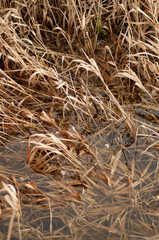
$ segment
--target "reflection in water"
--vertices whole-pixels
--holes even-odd
[[[91,155],[86,152],[79,157],[84,160],[86,171],[83,171],[83,179],[81,180],[78,175],[73,177],[65,176],[58,177],[49,175],[45,176],[34,172],[25,162],[27,153],[27,145],[25,141],[16,140],[8,144],[6,148],[1,147],[0,158],[0,171],[1,175],[7,176],[11,183],[17,184],[18,193],[21,201],[21,207],[20,226],[23,239],[102,239],[138,239],[146,237],[151,237],[159,231],[158,213],[158,156],[157,149],[151,147],[148,151],[143,152],[153,141],[153,137],[146,137],[151,134],[151,129],[147,129],[145,134],[144,129],[140,128],[139,132],[139,136],[135,139],[123,130],[118,131],[107,129],[103,132],[88,137],[89,144],[94,148],[96,159]],[[8,231],[8,227],[10,215],[7,215],[2,218],[0,227],[1,239],[6,239],[6,235]],[[19,239],[17,218],[15,219],[12,231],[12,239]],[[84,182],[80,185],[79,180]],[[139,117],[136,121],[140,122]]]

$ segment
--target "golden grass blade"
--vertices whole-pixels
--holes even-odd
[[[114,155],[111,157],[111,161],[110,164],[112,165],[111,168],[111,176],[113,176],[115,172],[118,165],[119,163],[120,165],[120,160],[119,162],[122,152],[122,150],[119,150],[115,156]]]
[[[123,70],[122,72],[118,72],[114,77],[120,77],[124,78],[122,77],[127,78],[133,80],[135,83],[135,85],[148,94],[150,97],[151,98],[154,100],[150,93],[149,93],[143,85],[141,81],[134,72],[130,69],[128,70]]]

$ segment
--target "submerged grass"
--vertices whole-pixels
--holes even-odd
[[[158,214],[158,167],[159,133],[158,129],[159,71],[158,61],[159,57],[159,25],[158,20],[159,2],[154,0],[134,1],[72,0],[46,1],[42,0],[32,1],[12,1],[0,1],[0,132],[1,150],[0,179],[1,193],[0,197],[1,239],[36,239],[153,239],[158,236],[159,229]],[[18,209],[14,204],[15,199],[18,203]]]

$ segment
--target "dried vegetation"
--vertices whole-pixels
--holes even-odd
[[[11,239],[11,235],[16,239],[109,239],[156,239],[159,234],[158,209],[158,167],[159,133],[158,123],[159,79],[159,2],[154,0],[123,0],[119,1],[101,0],[38,0],[34,1],[24,0],[14,1],[0,0],[0,130],[1,152],[0,179],[0,216],[1,220],[0,239]]]

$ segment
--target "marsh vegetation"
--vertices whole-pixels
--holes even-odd
[[[158,208],[159,204],[158,185],[159,113],[159,1],[151,0],[119,0],[38,0],[34,1],[26,0],[0,0],[0,7],[0,144],[0,239],[25,239],[29,240],[40,239],[72,239],[77,240],[108,239],[157,239],[159,232]]]

